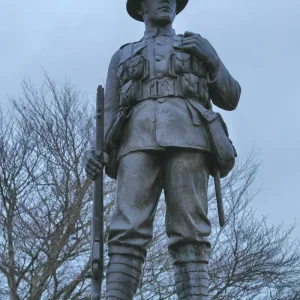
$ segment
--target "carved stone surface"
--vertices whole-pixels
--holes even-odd
[[[152,238],[153,221],[158,200],[163,188],[165,193],[167,209],[166,214],[166,230],[169,240],[169,250],[173,259],[177,294],[180,299],[208,299],[208,275],[207,271],[210,253],[210,243],[208,237],[211,231],[211,226],[208,217],[207,190],[209,174],[213,174],[213,166],[217,165],[220,171],[225,169],[224,175],[229,172],[233,165],[228,164],[229,158],[234,159],[235,155],[231,143],[223,144],[222,140],[228,138],[224,125],[218,115],[212,112],[211,102],[222,109],[229,110],[235,109],[238,103],[241,90],[239,84],[229,73],[215,50],[207,40],[198,34],[186,32],[182,35],[177,35],[172,27],[175,16],[187,6],[188,0],[127,0],[127,9],[130,16],[145,23],[145,32],[142,40],[122,46],[113,56],[109,65],[105,95],[105,125],[104,132],[106,139],[105,150],[110,157],[106,170],[108,175],[117,179],[116,202],[110,225],[109,246],[110,259],[107,274],[107,299],[132,299],[138,286],[147,247]],[[89,163],[87,167],[87,172],[91,179],[95,177],[95,164]],[[214,134],[212,125],[222,124],[217,130]]]

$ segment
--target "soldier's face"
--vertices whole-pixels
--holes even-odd
[[[176,0],[141,0],[141,1],[144,5],[150,12],[150,14],[146,12],[144,10],[144,13],[146,13],[146,17],[151,18],[155,18],[157,22],[158,21],[162,23],[170,23],[173,21],[174,17],[176,14]]]

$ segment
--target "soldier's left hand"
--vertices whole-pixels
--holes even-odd
[[[183,35],[182,43],[183,49],[190,53],[194,55],[199,59],[207,64],[211,72],[215,72],[218,70],[219,60],[218,56],[209,42],[204,38],[201,35],[190,32],[185,32],[184,37]]]

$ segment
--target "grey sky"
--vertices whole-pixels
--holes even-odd
[[[254,206],[260,214],[268,214],[270,223],[279,224],[282,220],[287,225],[299,218],[300,206],[299,185],[300,123],[300,105],[299,100],[300,78],[298,71],[300,67],[300,0],[212,0],[208,1],[191,0],[186,9],[176,20],[174,26],[178,34],[187,30],[201,34],[210,41],[229,70],[240,83],[243,90],[240,105],[236,111],[223,113],[236,148],[241,156],[247,153],[254,144],[261,150],[262,165],[256,182],[258,186],[264,183],[264,191],[255,199]],[[60,80],[68,77],[84,92],[93,97],[98,84],[104,84],[109,61],[112,55],[122,44],[139,40],[143,34],[143,25],[131,19],[126,13],[124,0],[91,0],[87,1],[71,0],[42,0],[12,1],[0,0],[1,7],[0,14],[0,103],[6,102],[7,95],[17,95],[20,91],[20,82],[24,76],[28,76],[39,86],[43,76],[42,67],[46,70],[53,79]]]

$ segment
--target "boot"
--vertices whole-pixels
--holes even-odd
[[[179,300],[187,299],[190,300],[207,300],[208,298],[209,283],[208,278],[208,263],[202,263],[192,262],[194,263],[189,263],[175,264],[174,267],[176,287],[176,291]]]
[[[143,260],[141,259],[123,255],[111,255],[110,260],[108,265],[106,285],[107,295],[107,300],[114,300],[118,299],[123,300],[131,300],[135,295],[140,282],[141,274],[142,270]]]

